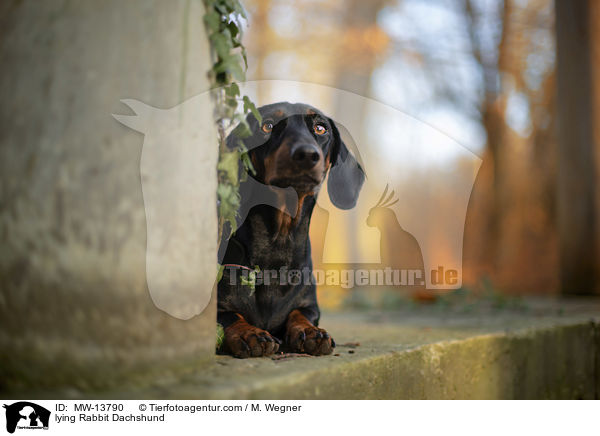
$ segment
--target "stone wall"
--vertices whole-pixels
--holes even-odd
[[[140,160],[144,136],[113,119],[112,113],[132,113],[119,100],[132,97],[154,107],[170,108],[208,89],[209,49],[202,18],[204,11],[200,1],[103,0],[49,1],[24,0],[4,2],[0,7],[0,296],[0,390],[15,391],[53,387],[87,389],[115,384],[174,365],[198,365],[211,360],[214,354],[215,304],[212,300],[203,313],[188,320],[177,319],[158,309],[150,298],[146,278],[146,217],[140,180]],[[201,242],[198,286],[208,293],[212,289],[216,267],[216,138],[212,122],[212,110],[209,104],[199,113],[198,124],[205,133],[200,142],[203,186],[194,210],[201,218],[198,229]]]

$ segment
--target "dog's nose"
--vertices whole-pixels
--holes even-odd
[[[307,144],[305,145],[299,145],[295,147],[292,152],[292,160],[300,167],[304,169],[309,169],[315,166],[320,159],[321,155],[318,148],[313,145]]]

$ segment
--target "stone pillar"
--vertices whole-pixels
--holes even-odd
[[[0,392],[77,392],[121,386],[131,381],[146,383],[167,373],[208,363],[213,359],[216,320],[214,298],[201,314],[185,321],[168,315],[153,304],[146,282],[146,221],[140,177],[140,159],[144,136],[120,124],[111,114],[131,112],[119,101],[130,97],[160,108],[170,108],[209,88],[206,71],[210,68],[209,48],[202,19],[204,11],[201,1],[102,0],[48,1],[24,0],[0,5],[0,322]],[[216,183],[217,142],[212,123],[212,108],[208,104],[197,121],[213,139],[202,143],[204,185],[196,212],[201,215],[202,260],[198,266],[205,280],[197,285],[212,290],[216,268]]]

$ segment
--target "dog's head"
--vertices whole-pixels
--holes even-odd
[[[249,138],[244,138],[243,142],[249,150],[249,157],[256,171],[255,178],[261,183],[282,188],[292,187],[301,195],[317,193],[329,170],[328,191],[332,204],[341,209],[349,209],[355,206],[361,188],[365,178],[363,169],[342,141],[338,128],[333,120],[315,108],[304,104],[293,104],[283,102],[263,106],[258,109],[262,117],[261,123],[251,114],[247,118],[252,134]],[[228,146],[234,147],[238,139],[235,131],[228,137]]]

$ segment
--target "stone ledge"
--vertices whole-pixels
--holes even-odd
[[[29,398],[66,396],[78,398],[231,399],[596,399],[600,392],[600,304],[594,302],[590,304],[534,304],[526,310],[504,310],[496,312],[472,314],[448,313],[431,308],[396,312],[360,312],[323,314],[322,324],[336,339],[339,345],[335,355],[323,357],[295,357],[277,360],[266,358],[240,360],[218,355],[213,366],[201,369],[192,363],[172,374],[153,380],[151,385],[123,388],[117,392],[67,392],[38,393]],[[361,346],[352,346],[354,341],[359,341]]]
[[[462,339],[448,340],[401,350],[385,350],[368,348],[368,343],[355,350],[348,347],[339,347],[337,352],[341,355],[324,358],[295,358],[288,362],[263,359],[259,362],[239,362],[220,359],[222,367],[214,371],[211,386],[206,386],[207,376],[191,377],[188,384],[167,389],[164,394],[178,398],[285,399],[560,399],[597,399],[596,372],[597,349],[595,342],[597,324],[582,322],[507,333],[485,334]],[[228,382],[214,383],[230,371],[234,376]],[[354,355],[344,356],[351,351],[355,351]]]

